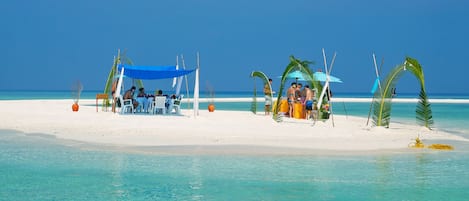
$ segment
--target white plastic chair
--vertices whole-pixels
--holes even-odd
[[[152,113],[153,112],[154,102],[154,97],[149,97],[148,100],[147,107],[147,111],[148,113]]]
[[[119,96],[119,97],[121,104],[121,109],[120,113],[123,114],[127,112],[128,113],[133,113],[134,111],[132,100],[133,99],[126,99],[124,100],[122,96]]]
[[[166,114],[166,105],[165,107],[166,97],[164,96],[156,96],[154,100],[153,110],[153,114],[155,114],[159,113],[160,110],[162,114]]]
[[[174,108],[176,114],[181,114],[180,107],[180,105],[182,101],[183,96],[182,94],[180,95],[174,100],[173,101],[171,105],[170,111],[171,113]]]

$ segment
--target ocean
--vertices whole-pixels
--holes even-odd
[[[469,184],[469,147],[467,143],[457,142],[447,142],[455,146],[455,151],[420,150],[407,152],[343,153],[304,155],[247,154],[171,154],[154,151],[150,148],[143,151],[124,149],[107,145],[98,145],[57,139],[44,134],[32,133],[22,133],[12,130],[0,130],[0,200],[467,200]],[[469,138],[469,103],[431,103],[436,128]],[[71,96],[69,91],[0,91],[0,100],[45,99],[69,99]],[[393,103],[391,124],[397,122],[415,124],[415,103]],[[368,117],[369,103],[338,102],[333,105],[333,114],[350,115]],[[236,110],[249,111],[251,102],[216,102],[216,110]],[[461,94],[430,94],[429,99],[469,99],[469,95]],[[229,97],[252,97],[252,92],[221,92],[216,94],[216,98]],[[368,94],[339,94],[335,97],[369,97]],[[81,98],[94,98],[96,91],[84,91]],[[417,97],[413,94],[398,94],[400,98]],[[259,103],[258,110],[262,110],[262,103]],[[206,108],[203,102],[200,107]]]

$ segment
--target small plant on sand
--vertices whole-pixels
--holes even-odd
[[[209,101],[208,108],[209,112],[213,112],[215,110],[214,99],[214,88],[207,80],[207,84],[206,82],[208,96],[210,100]]]
[[[74,111],[78,111],[79,107],[78,103],[79,101],[80,96],[83,89],[83,86],[79,80],[78,80],[72,84],[72,86],[71,90],[72,96],[74,103],[72,106],[72,110]]]

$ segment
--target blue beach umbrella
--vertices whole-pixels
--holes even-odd
[[[297,70],[290,73],[285,77],[288,79],[294,79],[297,81],[307,81],[309,80],[305,74],[300,71]],[[314,74],[314,78],[319,81],[324,82],[326,81],[326,74],[323,72],[315,72]],[[334,76],[329,75],[329,81],[331,82],[335,82],[342,83],[341,79]],[[281,78],[281,76],[278,77]]]
[[[295,82],[301,81],[305,81],[310,80],[306,78],[307,76],[303,73],[300,71],[297,70],[292,72],[288,74],[287,74],[286,78],[289,79],[294,79],[297,81]],[[278,78],[282,78],[282,76],[278,76]]]
[[[307,77],[300,71],[294,71],[290,73],[285,77],[288,79],[295,79],[300,81],[304,81],[309,80],[305,78]]]
[[[315,79],[317,79],[319,81],[325,82],[326,80],[326,74],[323,72],[315,72],[314,75]],[[329,82],[335,82],[342,83],[341,79],[334,76],[329,75]]]

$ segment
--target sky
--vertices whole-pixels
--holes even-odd
[[[314,62],[311,68],[315,71],[324,69],[322,50],[324,48],[329,65],[335,52],[336,57],[331,74],[342,79],[343,83],[335,83],[330,86],[332,90],[339,93],[370,92],[375,76],[372,54],[376,54],[378,65],[384,60],[381,73],[384,77],[392,68],[403,63],[406,56],[417,59],[423,67],[427,93],[469,93],[467,78],[469,71],[467,59],[469,55],[469,1],[459,0],[381,0],[364,0],[360,1],[338,0],[319,1],[315,0],[292,0],[288,1],[252,0],[223,1],[217,0],[134,0],[83,0],[79,1],[63,0],[9,0],[0,2],[2,10],[0,14],[0,60],[2,64],[0,78],[0,90],[69,90],[78,79],[83,85],[85,90],[103,90],[114,58],[119,49],[137,65],[175,65],[177,56],[183,55],[187,69],[196,68],[196,53],[200,53],[200,84],[201,90],[213,87],[214,91],[252,91],[255,84],[261,86],[261,81],[255,81],[249,76],[252,71],[261,71],[273,79],[274,90],[279,87],[280,76],[289,62],[289,56],[293,55],[297,58]],[[414,93],[419,91],[418,80],[407,72],[397,83],[397,92]],[[167,79],[156,81],[144,81],[145,89],[169,89],[172,81]],[[189,78],[189,85],[193,86],[193,74]]]

